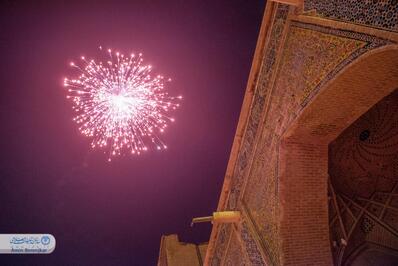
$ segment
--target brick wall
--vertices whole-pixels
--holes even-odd
[[[281,184],[280,189],[281,218],[282,222],[280,230],[280,234],[282,238],[282,249],[285,254],[282,264],[289,265],[331,265],[332,261],[330,249],[328,218],[327,181],[328,158],[327,145],[316,144],[312,143],[305,143],[306,139],[286,139],[281,143],[280,162],[280,180]]]

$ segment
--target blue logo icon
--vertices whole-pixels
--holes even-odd
[[[50,238],[47,236],[43,236],[41,239],[41,243],[44,245],[48,245],[50,242]]]

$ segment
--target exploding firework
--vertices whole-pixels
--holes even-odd
[[[183,97],[171,97],[165,92],[164,83],[164,77],[160,75],[151,76],[152,66],[143,64],[142,54],[126,56],[117,52],[112,52],[109,48],[106,63],[98,62],[81,57],[81,63],[77,64],[72,62],[71,66],[79,70],[79,76],[73,79],[65,78],[64,86],[68,88],[67,98],[71,99],[76,116],[72,119],[79,125],[79,131],[84,135],[92,139],[91,148],[105,148],[109,153],[109,158],[126,153],[139,154],[153,147],[158,150],[167,149],[166,144],[158,137],[165,130],[169,122],[173,122],[174,118],[170,117],[169,113],[180,105],[176,102]]]

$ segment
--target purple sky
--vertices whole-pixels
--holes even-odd
[[[209,240],[211,224],[200,224],[192,228],[188,227],[192,217],[209,215],[216,208],[235,131],[262,17],[265,1],[126,1],[122,2],[110,1],[99,4],[64,1],[34,3],[8,0],[0,4],[1,89],[0,94],[1,151],[0,172],[0,233],[52,233],[57,240],[56,251],[50,255],[0,255],[0,265],[154,265],[157,259],[161,234],[178,233],[182,242],[203,242]],[[95,56],[99,45],[116,49],[127,54],[131,52],[143,52],[145,62],[152,64],[155,72],[174,79],[167,89],[171,95],[184,95],[181,108],[175,113],[176,122],[170,125],[162,138],[170,149],[161,152],[151,151],[141,156],[125,156],[108,163],[105,156],[99,150],[89,152],[89,140],[80,134],[72,120],[73,114],[62,84],[63,78],[71,73],[68,63],[82,55]]]

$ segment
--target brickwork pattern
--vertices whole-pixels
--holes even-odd
[[[283,208],[281,215],[283,222],[280,229],[282,239],[281,248],[284,253],[282,261],[283,265],[330,265],[332,261],[330,253],[330,248],[328,232],[329,230],[327,220],[328,215],[327,208],[327,146],[309,143],[303,143],[301,138],[299,141],[289,139],[282,142],[281,159],[281,169],[284,173],[281,182],[288,185],[282,186],[280,191]]]
[[[330,232],[334,261],[335,265],[345,265],[350,258],[352,253],[360,253],[365,251],[358,251],[368,242],[375,243],[387,248],[398,249],[398,209],[392,205],[393,199],[398,200],[394,193],[398,192],[398,173],[396,165],[398,164],[398,89],[375,105],[348,128],[334,141],[330,144],[329,153],[329,167],[330,183],[329,196],[335,200],[329,201],[329,216]],[[344,239],[347,245],[342,245],[340,239]]]

